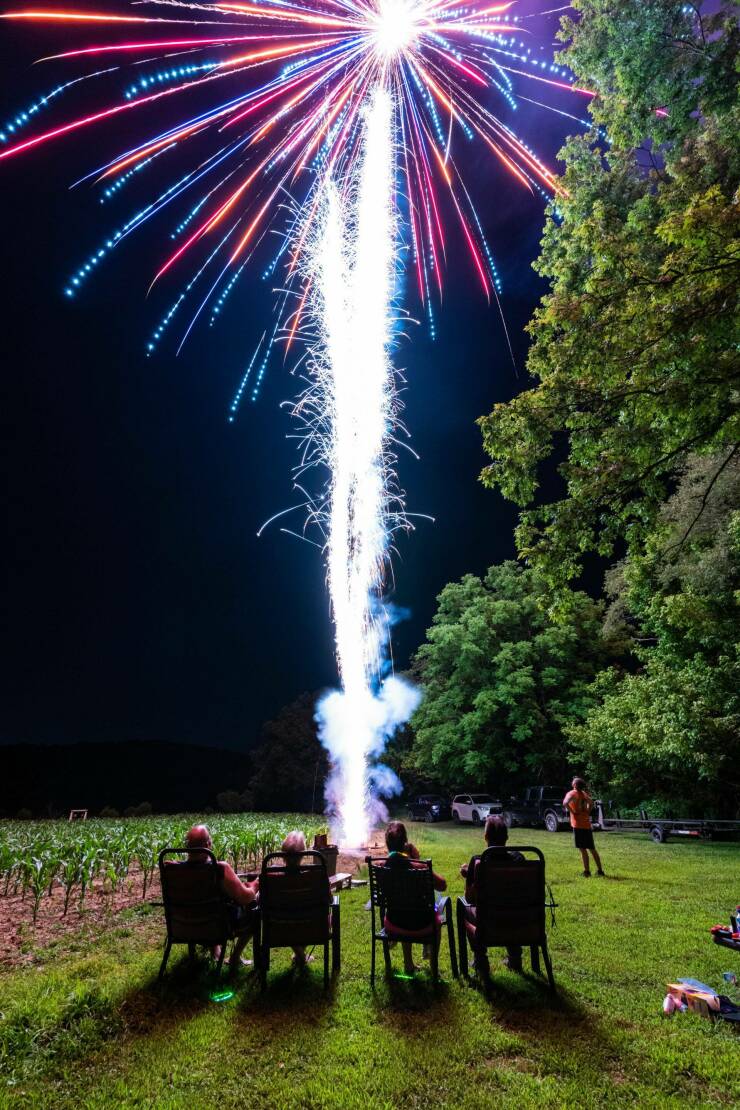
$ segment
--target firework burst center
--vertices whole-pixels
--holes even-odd
[[[413,43],[421,29],[419,4],[411,0],[377,0],[377,13],[374,20],[378,52],[385,58],[393,58]]]

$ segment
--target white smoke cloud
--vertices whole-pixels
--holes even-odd
[[[384,799],[401,791],[401,783],[393,771],[378,761],[388,740],[402,726],[406,724],[421,701],[420,689],[397,676],[389,676],[375,695],[369,692],[359,701],[338,690],[327,693],[317,705],[316,717],[319,727],[319,738],[329,753],[331,770],[326,789],[327,811],[334,825],[339,842],[351,846],[359,846],[366,843],[373,824],[388,818]],[[361,792],[356,790],[359,773],[362,784]]]

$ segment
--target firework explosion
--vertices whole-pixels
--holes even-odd
[[[509,3],[457,5],[446,0],[265,0],[261,3],[188,3],[154,0],[155,16],[140,14],[138,4],[125,15],[57,10],[8,12],[3,18],[62,24],[65,31],[106,28],[111,41],[82,44],[52,56],[59,61],[95,67],[47,92],[0,131],[0,160],[44,146],[66,135],[115,120],[174,108],[178,116],[85,177],[100,184],[104,203],[153,163],[190,156],[189,167],[175,175],[166,188],[110,235],[71,277],[65,292],[73,297],[109,252],[165,209],[177,211],[176,245],[156,270],[155,283],[188,265],[189,279],[150,338],[151,352],[186,303],[192,307],[181,341],[205,311],[213,321],[268,230],[282,220],[283,235],[265,275],[285,266],[274,326],[264,336],[236,392],[231,419],[246,390],[256,397],[274,343],[289,349],[297,337],[307,344],[310,384],[294,409],[306,428],[298,474],[316,464],[329,468],[326,488],[305,502],[309,522],[320,527],[326,553],[342,691],[324,699],[320,724],[335,767],[329,798],[346,842],[362,844],[373,816],[371,800],[381,769],[372,765],[387,735],[412,712],[418,696],[392,677],[381,684],[388,630],[381,603],[391,533],[407,523],[394,475],[393,436],[399,414],[391,358],[401,202],[419,297],[433,333],[431,290],[441,290],[444,254],[461,241],[486,297],[498,297],[499,279],[475,209],[452,152],[454,136],[480,141],[522,186],[547,196],[558,191],[554,176],[488,105],[498,97],[515,105],[512,75],[577,92],[564,71],[533,58]],[[104,92],[117,83],[118,98],[27,138],[21,133],[74,86],[89,102],[91,84]]]
[[[307,461],[312,462],[315,451],[330,474],[326,511],[328,575],[342,688],[319,703],[321,738],[330,751],[335,770],[329,784],[329,802],[344,841],[352,846],[367,843],[370,822],[378,815],[374,803],[379,768],[372,763],[390,732],[409,717],[419,700],[416,690],[392,677],[376,691],[388,638],[386,625],[376,607],[383,585],[390,521],[405,522],[401,497],[393,508],[392,430],[397,424],[393,369],[389,354],[392,335],[396,250],[393,177],[394,155],[391,97],[386,89],[378,87],[369,103],[356,185],[343,195],[332,182],[326,186],[318,235],[309,254],[316,294],[312,299],[316,338],[311,347],[311,384],[296,409],[306,424]]]

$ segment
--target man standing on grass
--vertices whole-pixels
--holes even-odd
[[[572,789],[566,794],[562,804],[569,814],[571,826],[574,832],[575,845],[581,852],[583,864],[583,877],[591,877],[590,864],[588,854],[590,850],[597,868],[596,875],[604,878],[604,873],[599,855],[594,844],[593,832],[590,814],[593,806],[592,799],[586,791],[585,781],[579,777],[575,777],[572,781]]]

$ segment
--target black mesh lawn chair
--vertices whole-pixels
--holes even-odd
[[[391,975],[390,943],[402,941],[429,945],[432,974],[435,984],[439,982],[438,951],[438,932],[444,926],[447,931],[452,972],[454,977],[459,976],[450,898],[446,897],[436,904],[431,860],[415,861],[413,865],[389,863],[388,859],[374,859],[368,855],[366,862],[368,866],[371,901],[371,930],[372,944],[371,967],[371,986],[375,981],[376,957],[376,942],[382,942],[386,974]]]
[[[250,935],[254,935],[255,959],[259,948],[259,915],[257,907],[238,907],[225,896],[222,889],[221,868],[213,852],[207,849],[165,848],[159,853],[159,870],[167,933],[166,946],[158,977],[163,977],[173,944],[187,944],[192,960],[197,945],[221,948],[216,971],[220,974],[228,942],[233,940],[239,952]],[[197,851],[197,861],[192,860]]]
[[[463,896],[457,899],[457,920],[461,971],[468,975],[468,943],[474,953],[476,964],[488,982],[487,948],[492,947],[529,947],[533,972],[540,974],[539,952],[541,948],[551,990],[556,990],[546,938],[546,908],[554,904],[546,899],[545,862],[542,852],[537,847],[489,847],[479,858],[475,876],[476,900],[473,907]],[[508,853],[534,853],[535,859],[511,860]]]
[[[301,947],[322,945],[324,949],[324,987],[329,985],[329,951],[331,946],[332,963],[332,975],[340,968],[340,910],[338,897],[332,897],[325,858],[317,851],[308,850],[300,853],[274,852],[263,859],[260,877],[260,912],[262,925],[259,962],[262,989],[265,989],[271,949],[285,947]]]

